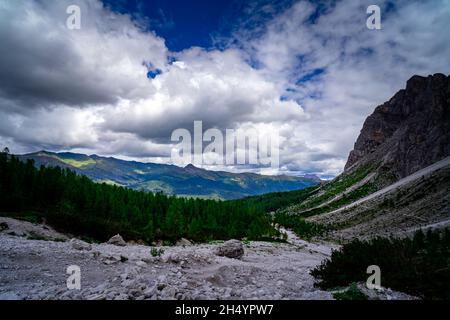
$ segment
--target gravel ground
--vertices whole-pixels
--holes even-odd
[[[314,244],[300,240],[288,230],[290,244],[281,244],[262,242],[254,242],[244,245],[244,255],[240,260],[214,255],[217,244],[167,247],[158,247],[166,251],[159,257],[152,257],[149,246],[135,245],[118,246],[107,244],[88,244],[76,239],[65,241],[30,240],[26,237],[32,229],[34,235],[42,233],[52,239],[64,239],[64,236],[45,226],[33,224],[7,218],[0,218],[0,223],[5,223],[9,227],[0,232],[0,300],[9,299],[201,299],[332,299],[332,293],[314,288],[314,279],[309,275],[309,271],[330,255],[332,246],[321,243]],[[66,272],[69,265],[76,265],[80,267],[81,275],[81,289],[68,289],[66,283],[69,276]]]
[[[215,256],[214,250],[217,245],[202,245],[167,247],[160,247],[166,252],[160,257],[152,257],[149,246],[135,245],[128,245],[124,247],[106,244],[89,244],[79,241],[56,241],[30,240],[26,238],[30,232],[55,239],[65,239],[63,235],[56,233],[47,227],[1,217],[0,222],[6,222],[9,228],[0,233],[0,299],[284,299],[332,299],[332,294],[313,287],[313,279],[309,274],[309,270],[319,264],[330,252],[330,248],[324,245],[313,245],[299,240],[294,244],[277,244],[261,242],[252,242],[244,247],[245,253],[241,260]],[[76,265],[80,267],[81,275],[81,290],[69,290],[66,285],[67,277],[66,270],[69,265]],[[7,234],[13,232],[17,235]]]

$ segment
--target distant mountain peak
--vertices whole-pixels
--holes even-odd
[[[35,159],[35,165],[56,166],[69,169],[89,177],[95,181],[124,186],[134,189],[171,194],[227,199],[232,199],[265,193],[298,190],[318,184],[317,180],[303,177],[283,176],[268,176],[246,173],[234,173],[222,171],[211,171],[197,167],[191,163],[182,168],[172,165],[139,162],[122,160],[111,157],[103,157],[96,155],[88,155],[73,153],[54,153],[43,151],[38,153],[34,153],[18,156],[22,159]]]
[[[183,168],[188,169],[201,169],[197,167],[190,163]]]

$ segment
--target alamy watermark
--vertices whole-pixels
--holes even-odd
[[[381,28],[381,10],[379,6],[377,5],[371,5],[367,7],[366,13],[371,15],[367,18],[366,23],[366,25],[368,29],[373,30],[380,30]]]
[[[66,13],[69,15],[66,20],[66,27],[70,30],[77,30],[81,29],[81,10],[79,6],[77,5],[69,5],[66,9]]]
[[[371,265],[366,269],[367,274],[371,274],[368,278],[366,282],[366,285],[368,289],[377,289],[377,290],[381,289],[381,271],[379,266],[377,265]]]
[[[71,265],[67,267],[66,272],[69,276],[66,281],[66,283],[67,289],[72,290],[80,290],[81,288],[81,270],[79,266],[77,265]]]
[[[203,125],[202,121],[194,121],[193,136],[189,130],[183,128],[179,128],[173,131],[171,137],[171,142],[180,142],[172,148],[171,157],[172,163],[181,165],[191,163],[195,165],[256,165],[270,167],[275,169],[279,169],[279,133],[275,130],[270,130],[270,135],[265,131],[259,131],[254,128],[240,129],[226,129],[225,134],[220,130],[216,128],[210,128],[203,132]]]

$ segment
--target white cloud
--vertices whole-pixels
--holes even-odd
[[[81,1],[5,1],[0,6],[0,37],[2,44],[0,51],[2,57],[0,76],[0,92],[2,96],[14,100],[22,101],[22,105],[27,108],[66,104],[79,107],[102,103],[113,103],[120,98],[134,99],[146,96],[151,88],[146,77],[147,67],[142,63],[151,62],[157,69],[166,66],[167,52],[163,39],[157,37],[152,33],[142,31],[132,22],[128,16],[115,14],[108,11],[97,1]],[[81,30],[69,30],[66,26],[66,7],[75,3],[81,7]]]
[[[254,40],[247,30],[242,35],[238,33],[237,37],[241,42],[241,46],[259,60],[263,72],[289,90],[285,95],[300,102],[309,118],[296,127],[287,147],[290,155],[283,158],[291,170],[317,171],[328,174],[336,174],[341,171],[364,120],[376,106],[389,99],[397,91],[404,88],[407,79],[416,74],[450,73],[450,6],[444,1],[395,1],[396,9],[388,11],[388,1],[379,1],[382,11],[382,30],[367,30],[366,25],[366,9],[371,1],[338,1],[335,6],[326,7],[324,13],[311,25],[309,18],[315,6],[305,1],[301,1],[266,25],[261,37]],[[299,83],[295,81],[318,69],[325,71],[314,80]]]
[[[404,86],[407,79],[414,74],[450,73],[450,7],[443,1],[397,1],[395,10],[386,11],[388,1],[378,2],[382,8],[382,30],[368,30],[365,24],[368,1],[338,1],[335,6],[326,7],[313,24],[310,19],[317,5],[302,0],[281,13],[266,7],[265,11],[274,15],[272,20],[254,30],[245,29],[235,34],[234,45],[220,51],[193,47],[177,53],[170,53],[161,37],[140,28],[129,16],[111,12],[98,1],[69,1],[81,6],[82,29],[71,31],[65,27],[67,1],[1,2],[0,7],[0,125],[0,143],[10,145],[13,152],[25,152],[44,148],[69,150],[168,163],[172,144],[169,139],[172,131],[177,128],[192,129],[194,120],[202,120],[204,129],[215,127],[221,129],[253,126],[265,132],[279,131],[281,135],[280,172],[311,172],[329,176],[340,172],[365,118],[372,110]],[[149,65],[162,71],[153,80],[146,77]],[[317,76],[301,83],[297,80],[316,72]],[[227,167],[228,170],[261,170],[247,167]],[[169,57],[174,57],[177,62],[169,63]]]

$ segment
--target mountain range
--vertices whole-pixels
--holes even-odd
[[[284,212],[304,217],[306,221],[326,226],[330,230],[329,237],[342,240],[396,234],[410,234],[418,229],[437,228],[450,226],[450,76],[435,74],[425,77],[416,75],[408,80],[405,88],[396,93],[390,100],[375,108],[374,112],[367,118],[357,139],[354,148],[350,153],[343,173],[331,181],[315,189],[305,200],[283,209]]]
[[[233,173],[222,171],[212,171],[199,168],[191,164],[184,167],[162,164],[127,161],[111,157],[103,157],[96,155],[89,155],[65,152],[59,153],[44,151],[17,156],[22,160],[33,159],[36,166],[57,166],[70,169],[80,174],[84,174],[95,181],[127,187],[134,189],[183,196],[190,196],[221,199],[234,199],[271,192],[277,192],[297,190],[320,184],[320,179],[312,175],[298,177],[283,175],[273,176],[250,173]]]

